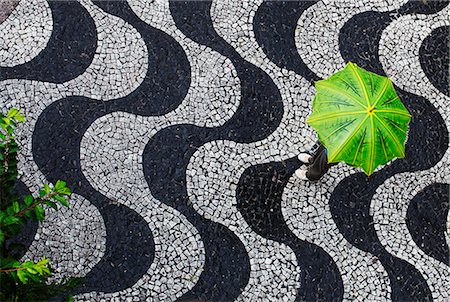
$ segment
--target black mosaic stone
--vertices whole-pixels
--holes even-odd
[[[449,84],[450,76],[449,72],[450,60],[450,51],[449,47],[450,43],[450,26],[444,26],[435,29],[423,42],[419,50],[420,62],[422,69],[431,83],[439,90],[446,95],[450,97],[450,82]]]
[[[281,68],[291,70],[311,81],[316,81],[321,79],[311,71],[302,60],[296,48],[294,35],[298,20],[303,12],[318,1],[316,0],[309,0],[307,1],[264,1],[257,9],[253,22],[253,30],[258,43],[271,61]]]
[[[295,170],[299,168],[301,164],[297,159],[293,158],[283,162],[274,162],[253,166],[246,169],[240,178],[236,192],[237,207],[244,218],[254,231],[265,238],[288,245],[294,252],[301,270],[300,288],[297,293],[296,301],[341,301],[343,297],[343,285],[339,270],[331,257],[320,247],[314,244],[297,238],[287,226],[281,210],[281,200],[284,188]]]
[[[450,257],[449,248],[445,238],[445,234],[447,230],[447,215],[449,211],[449,194],[450,186],[447,184],[436,183],[427,187],[417,194],[411,201],[408,207],[406,221],[409,232],[417,246],[421,249],[428,255],[447,265],[450,265],[449,261]]]
[[[30,61],[23,64],[12,67],[0,67],[0,80],[11,79],[22,79],[35,80],[54,83],[62,83],[73,79],[82,74],[91,63],[94,56],[97,45],[97,37],[95,24],[88,12],[81,4],[75,1],[48,1],[52,13],[53,23],[53,31],[46,47],[34,58]]]

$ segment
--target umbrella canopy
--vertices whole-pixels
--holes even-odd
[[[367,175],[371,175],[378,166],[385,164],[396,157],[401,158],[405,156],[405,142],[407,138],[407,131],[411,116],[399,98],[390,79],[365,70],[353,63],[349,62],[344,69],[334,74],[327,79],[315,82],[316,94],[312,105],[313,111],[306,122],[317,130],[319,140],[328,150],[328,163],[345,162],[352,166],[361,167]]]

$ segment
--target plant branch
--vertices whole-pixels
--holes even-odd
[[[25,270],[28,268],[20,267],[18,268],[2,269],[0,269],[0,273],[6,273],[18,271]]]
[[[24,209],[13,215],[14,217],[18,217],[19,218],[24,215],[27,211],[31,210],[37,206],[42,204],[50,200],[50,199],[58,194],[57,192],[54,192],[47,195],[42,198],[38,198],[37,201],[28,207]]]

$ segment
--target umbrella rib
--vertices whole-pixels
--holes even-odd
[[[386,161],[388,161],[388,157],[386,149],[385,140],[384,142],[385,138],[383,136],[383,134],[382,134],[380,129],[378,127],[377,131],[378,129],[379,134],[381,137],[381,142],[383,149]]]
[[[318,84],[319,85],[323,85],[327,88],[334,91],[334,92],[339,94],[343,94],[354,101],[362,107],[362,108],[367,109],[366,106],[365,106],[361,103],[353,96],[347,93],[346,91],[337,89],[334,87],[323,81],[318,81],[316,84],[316,88]]]
[[[362,136],[360,141],[358,145],[358,147],[355,154],[354,158],[352,162],[352,164],[353,166],[355,162],[360,149],[364,140],[365,136],[365,132],[364,130],[364,135]]]
[[[348,143],[358,131],[365,122],[369,116],[368,114],[360,123],[350,136],[346,139],[339,149],[338,153],[337,153],[331,158],[330,158],[329,162],[332,162],[342,151]]]
[[[368,96],[367,91],[361,77],[360,76],[353,63],[351,64],[349,64],[352,69],[352,70],[357,77],[359,82],[360,82],[361,86],[362,86],[366,101],[367,101],[367,106],[369,109],[370,105],[370,104]]]
[[[397,151],[400,151],[400,155],[401,153],[404,157],[404,152],[401,151],[401,145],[400,143],[395,136],[391,131],[387,125],[379,118],[375,115],[374,115],[376,119],[380,122],[387,131],[391,137],[394,141],[395,142]]]
[[[412,116],[408,113],[403,112],[401,111],[385,109],[376,109],[375,108],[374,113],[376,112],[385,113],[389,113],[401,115],[409,117],[410,117]]]
[[[391,125],[392,125],[402,132],[406,134],[408,132],[404,129],[403,129],[391,120],[389,119]],[[389,118],[385,117],[383,118],[387,119]]]
[[[386,78],[385,83],[383,87],[382,92],[378,95],[377,99],[372,106],[372,108],[376,108],[375,107],[377,104],[379,102],[386,91],[389,83],[389,79]],[[397,97],[398,99],[398,96]]]
[[[349,115],[359,114],[366,113],[365,111],[351,111],[349,112],[343,112],[326,115],[319,116],[318,118],[309,118],[308,121],[309,123],[316,122],[324,120],[342,116]]]
[[[373,118],[373,114],[370,115],[371,125],[372,142],[371,145],[371,153],[370,160],[369,173],[370,175],[372,173],[372,169],[374,160],[375,150],[375,144],[374,139],[375,135],[374,128],[375,130]]]

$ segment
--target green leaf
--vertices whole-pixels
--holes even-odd
[[[66,302],[74,302],[74,299],[72,295],[70,295],[66,298]]]
[[[4,232],[0,229],[0,245],[3,244],[4,240],[5,240],[5,236]]]
[[[17,272],[17,276],[19,279],[23,284],[27,284],[28,280],[28,277],[26,272],[22,270],[18,271]]]
[[[69,203],[67,202],[66,198],[65,198],[58,194],[59,195],[55,195],[53,198],[61,203],[63,206],[68,207],[69,207]]]
[[[10,225],[17,223],[21,220],[20,219],[16,217],[12,216],[10,216],[6,217],[3,221],[3,225],[7,226]]]
[[[6,209],[8,215],[11,216],[15,214],[13,207],[12,208],[11,206]]]
[[[13,201],[13,209],[15,213],[16,213],[20,212],[20,209],[19,204],[16,200],[14,203]]]
[[[38,282],[40,281],[40,279],[39,275],[32,274],[28,274],[28,277],[32,279],[33,281]]]
[[[10,118],[14,118],[20,111],[20,110],[16,108],[12,108],[8,110],[7,116]]]
[[[38,271],[33,268],[29,267],[31,268],[27,268],[26,271],[30,274],[38,274]]]
[[[45,213],[44,208],[40,205],[39,205],[35,207],[35,211],[37,220],[39,221],[43,221],[45,218]]]
[[[12,119],[6,117],[2,118],[2,120],[5,126],[6,124],[6,126],[10,125],[11,121],[11,120]],[[7,127],[3,128],[6,130],[9,128]]]
[[[32,196],[30,195],[25,195],[24,198],[24,202],[27,207],[28,207],[32,204],[34,200]]]
[[[44,183],[44,189],[45,195],[49,194],[51,190],[50,186],[48,185],[50,184]]]
[[[55,210],[58,210],[58,208],[55,202],[50,201],[46,201],[45,204],[49,206]]]
[[[313,112],[306,122],[316,129],[320,141],[327,149],[328,160],[330,163],[343,161],[353,166],[361,167],[367,175],[371,175],[378,166],[385,164],[396,157],[404,157],[404,147],[407,136],[408,127],[411,117],[399,98],[391,81],[387,78],[367,71],[350,62],[344,69],[334,74],[327,79],[315,82],[316,94],[312,104]]]
[[[62,181],[63,180],[58,180],[55,185],[54,187],[54,191],[57,192],[61,189],[65,188],[66,186],[66,182]]]
[[[70,189],[66,187],[59,189],[58,193],[64,195],[71,195],[72,193]]]

